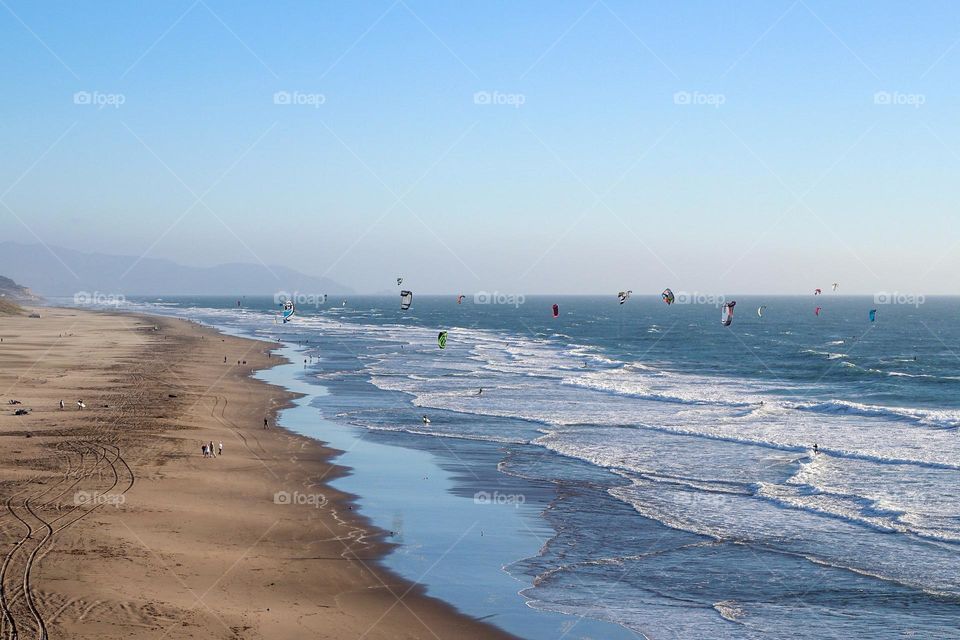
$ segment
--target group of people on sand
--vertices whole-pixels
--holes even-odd
[[[222,456],[223,454],[223,444],[221,440],[218,444],[218,446],[215,450],[214,442],[210,440],[209,444],[205,443],[201,445],[202,453],[204,458]]]

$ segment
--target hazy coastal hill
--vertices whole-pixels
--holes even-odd
[[[0,276],[0,298],[4,298],[11,301],[18,302],[33,302],[39,299],[31,290],[19,284],[9,277]]]
[[[270,295],[280,292],[351,294],[349,288],[327,278],[311,276],[282,266],[241,263],[224,264],[208,267],[186,266],[164,259],[82,252],[58,247],[2,242],[0,246],[0,272],[28,286],[33,291],[46,296],[72,296],[80,292],[99,292],[107,294],[142,295]]]
[[[4,276],[0,276],[0,315],[8,315],[22,312],[23,310],[19,303],[28,303],[37,301],[38,297],[32,293],[29,289],[20,285],[13,280]]]

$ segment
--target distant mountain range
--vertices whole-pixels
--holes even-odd
[[[65,248],[2,242],[0,246],[0,272],[29,287],[32,291],[45,296],[73,296],[79,292],[132,295],[272,295],[280,291],[305,293],[352,294],[352,290],[330,279],[310,276],[282,266],[235,263],[206,267],[184,266],[169,260],[81,252]]]

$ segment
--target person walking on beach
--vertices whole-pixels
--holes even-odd
[[[212,457],[216,457],[215,456],[214,444],[213,441],[210,441],[209,446],[209,450],[210,452]]]
[[[222,456],[223,446],[223,444],[221,440],[218,444],[218,455]]]
[[[85,406],[85,404],[81,399],[77,401],[78,409],[78,410],[82,410]]]
[[[202,453],[204,458],[210,457],[208,455],[208,453],[207,444],[202,444],[201,449],[202,447]]]
[[[263,423],[263,428],[266,429],[268,428],[268,420],[265,416]]]
[[[59,408],[61,411],[64,410],[65,406],[63,401],[62,398],[59,402]]]

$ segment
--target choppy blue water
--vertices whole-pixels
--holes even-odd
[[[549,535],[535,554],[515,558],[505,569],[518,580],[529,607],[616,623],[646,637],[960,637],[960,340],[960,298],[932,298],[913,306],[828,294],[815,297],[738,298],[733,326],[721,327],[719,308],[703,304],[665,306],[657,297],[636,295],[621,307],[615,297],[527,297],[522,305],[459,303],[452,297],[416,297],[411,310],[402,313],[397,298],[352,298],[300,309],[290,325],[275,324],[274,300],[237,300],[193,298],[137,301],[135,308],[190,316],[307,346],[309,378],[330,390],[320,409],[328,419],[393,437],[401,444],[457,450],[458,443],[491,443],[501,475],[554,487],[541,516]],[[447,349],[437,348],[437,332],[448,330]],[[559,303],[560,317],[552,318],[551,304]]]

